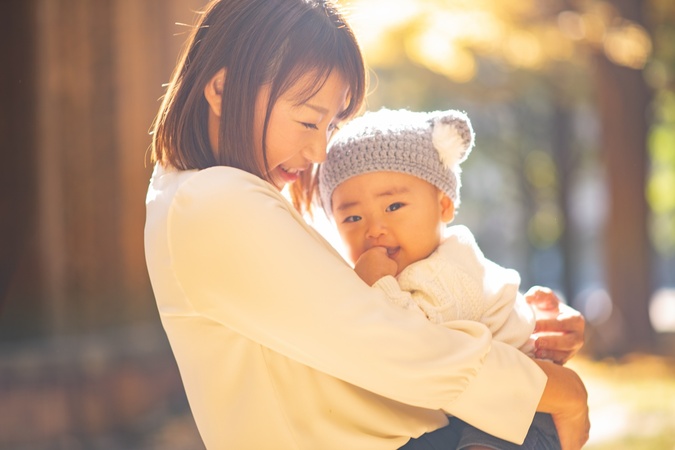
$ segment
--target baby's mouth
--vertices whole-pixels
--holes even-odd
[[[393,259],[399,252],[400,251],[400,247],[386,247],[388,257]]]

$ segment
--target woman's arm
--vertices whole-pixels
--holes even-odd
[[[581,380],[576,373],[569,369],[548,361],[536,360],[541,369],[546,373],[548,380],[537,410],[551,414],[557,429],[563,450],[576,450],[581,448],[589,438],[590,423],[588,415],[587,392]]]
[[[478,323],[459,321],[452,328],[435,326],[419,315],[390,304],[381,291],[368,287],[326,242],[303,221],[269,184],[236,169],[219,167],[204,170],[193,176],[180,187],[171,206],[168,222],[168,236],[172,267],[186,297],[198,313],[259,344],[307,366],[382,396],[410,405],[444,411],[456,415],[496,436],[515,441],[523,438],[546,382],[545,376],[531,360],[513,348],[493,343],[486,327]],[[510,389],[502,389],[504,380],[508,380]],[[518,415],[512,411],[517,404]]]
[[[589,423],[586,391],[579,377],[572,371],[567,369],[561,370],[549,363],[537,362],[549,376],[546,388],[538,406],[539,411],[551,413],[558,429],[563,449],[572,449],[581,448],[588,438]],[[514,283],[511,295],[493,295],[488,297],[490,306],[493,311],[489,316],[493,338],[497,338],[495,331],[499,332],[509,327],[513,330],[526,330],[521,339],[526,339],[532,330],[534,320],[525,299],[539,312],[541,318],[553,319],[559,317],[561,305],[556,295],[549,289],[537,286],[530,289],[523,297],[512,294],[517,292],[518,284]],[[388,258],[384,249],[373,248],[360,257],[355,266],[355,270],[363,280],[372,285],[379,285],[395,303],[405,306],[412,301],[411,294],[400,289],[395,279],[388,275],[394,275],[396,271],[396,263]],[[447,258],[457,257],[473,241],[464,232],[462,244],[456,244],[452,249],[444,248]],[[502,268],[496,265],[488,266],[486,260],[479,265],[486,270],[485,276],[491,276],[499,280],[505,279]],[[430,279],[423,277],[428,274],[417,271],[417,275],[409,277],[413,282],[417,294],[427,286]],[[465,252],[463,258],[468,264],[480,256],[480,252]],[[530,317],[526,318],[515,309],[520,307],[528,309]],[[451,274],[443,272],[440,276],[437,270],[431,272],[445,280],[449,280]],[[441,300],[450,301],[463,301],[460,299],[439,299],[434,304],[444,304]],[[498,314],[505,308],[512,310],[506,316]],[[515,344],[507,340],[499,339],[513,346]],[[494,331],[495,321],[500,326]],[[458,264],[455,270],[462,270]],[[556,324],[555,320],[547,323]],[[474,292],[470,288],[466,292]]]

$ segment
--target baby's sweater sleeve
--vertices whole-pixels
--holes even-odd
[[[433,322],[446,324],[456,320],[470,320],[479,321],[487,326],[495,340],[501,341],[527,352],[530,347],[530,337],[534,328],[534,316],[532,310],[519,292],[520,276],[516,271],[504,268],[485,258],[468,228],[462,225],[450,227],[447,231],[445,240],[434,253],[426,259],[409,266],[398,277],[401,289],[410,293],[412,301],[418,305]]]

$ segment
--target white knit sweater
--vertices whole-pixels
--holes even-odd
[[[304,220],[272,185],[246,172],[224,166],[197,171],[178,171],[156,167],[148,192],[145,243],[147,265],[161,319],[176,359],[195,421],[207,448],[248,450],[345,449],[394,450],[410,439],[447,424],[446,414],[456,415],[489,433],[513,441],[523,441],[546,383],[545,375],[532,360],[510,346],[493,341],[485,325],[461,320],[444,328],[434,325],[421,315],[392,305],[381,291],[364,284],[339,254]]]
[[[531,335],[534,329],[535,321],[533,311],[519,291],[520,275],[514,270],[504,268],[485,258],[469,229],[462,225],[447,227],[443,243],[427,258],[409,265],[397,276],[398,282],[392,277],[385,277],[374,284],[385,291],[391,301],[409,309],[421,309],[430,321],[448,326],[457,320],[479,321],[487,326],[495,339],[530,353],[532,349]]]

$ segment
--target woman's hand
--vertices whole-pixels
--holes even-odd
[[[537,410],[551,414],[557,430],[562,450],[579,450],[589,439],[590,423],[588,415],[587,392],[580,378],[574,371],[547,361],[534,360],[546,374],[548,378],[546,386]]]
[[[372,247],[363,253],[356,262],[354,269],[359,277],[369,285],[371,286],[381,278],[388,275],[395,276],[398,269],[397,263],[392,259],[388,257],[386,248],[382,247]]]
[[[580,350],[584,343],[585,320],[579,312],[560,301],[553,291],[547,288],[535,286],[525,294],[525,298],[535,311],[536,324],[534,332],[535,340],[535,357],[542,359],[547,359],[563,365]]]

